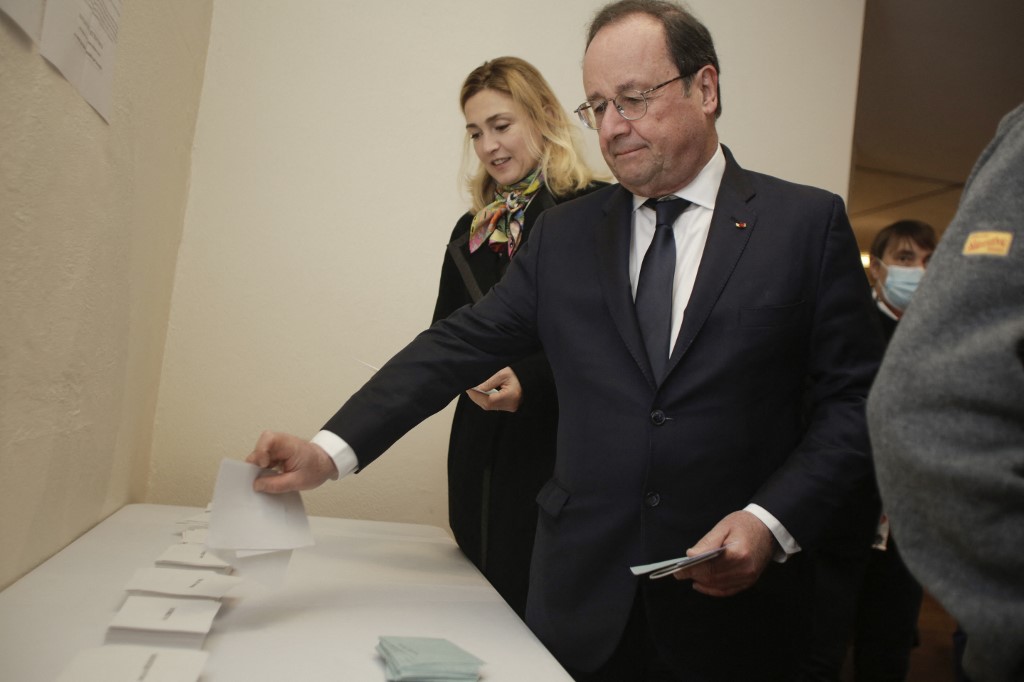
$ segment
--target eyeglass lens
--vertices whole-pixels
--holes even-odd
[[[577,111],[579,117],[586,126],[595,130],[599,129],[609,105],[615,106],[621,116],[627,120],[636,120],[644,116],[647,110],[647,101],[643,93],[639,91],[627,91],[620,94],[613,99],[599,102],[589,102],[580,107]]]
[[[611,100],[589,101],[577,108],[576,112],[581,121],[588,127],[595,130],[599,129],[610,102],[625,120],[633,121],[641,118],[646,114],[648,106],[647,95],[656,91],[671,83],[683,79],[684,75],[680,75],[644,91],[630,90],[621,93]]]

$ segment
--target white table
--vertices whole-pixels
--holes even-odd
[[[283,587],[255,592],[224,603],[202,648],[210,653],[202,678],[203,682],[225,682],[231,680],[384,681],[383,664],[375,650],[379,635],[444,637],[486,661],[482,678],[490,682],[524,682],[571,681],[567,674],[440,528],[421,525],[310,517],[316,545],[294,551]],[[140,504],[126,506],[0,594],[0,680],[24,682],[53,680],[79,650],[104,644],[108,624],[125,599],[124,586],[137,568],[149,566],[171,543],[180,542],[178,521],[201,512],[198,508]]]

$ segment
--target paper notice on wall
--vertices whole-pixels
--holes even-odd
[[[39,43],[44,7],[44,0],[0,0],[0,10],[8,16],[35,42]]]
[[[112,89],[122,5],[122,0],[47,0],[43,21],[39,52],[56,67],[69,82],[73,84],[88,103],[108,122],[112,103]]]

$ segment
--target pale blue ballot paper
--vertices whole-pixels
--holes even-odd
[[[484,662],[446,639],[438,638],[381,636],[377,648],[386,663],[386,679],[390,682],[459,682],[465,680],[475,681],[479,679],[479,668]]]

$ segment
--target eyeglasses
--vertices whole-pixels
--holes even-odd
[[[622,92],[610,100],[594,100],[585,102],[578,107],[575,112],[583,124],[592,130],[599,130],[610,101],[624,120],[633,121],[640,119],[647,113],[648,105],[648,95],[671,83],[685,77],[681,75],[643,91],[631,90]]]

